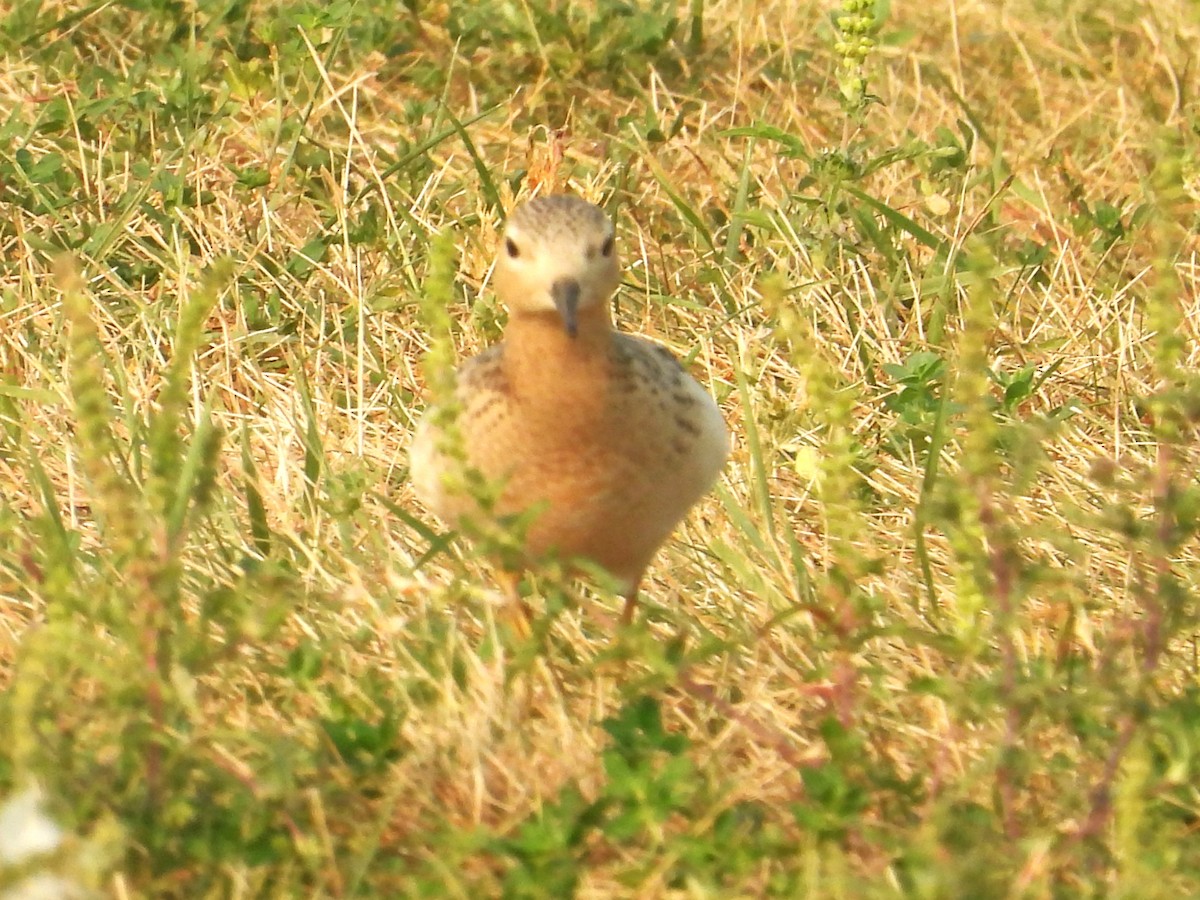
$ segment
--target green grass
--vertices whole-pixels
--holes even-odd
[[[57,850],[0,864],[0,895],[47,871],[111,897],[1189,896],[1200,892],[1197,633],[1200,381],[1196,378],[1200,137],[1200,25],[1189,2],[949,4],[595,3],[65,3],[14,1],[0,23],[0,736],[0,805],[36,784],[65,838]],[[719,400],[735,440],[727,471],[652,567],[639,622],[616,630],[618,598],[545,570],[525,584],[536,621],[527,640],[507,628],[494,572],[480,545],[450,535],[413,500],[404,461],[412,430],[454,347],[465,356],[498,339],[505,319],[486,284],[503,213],[532,191],[574,190],[614,213],[626,266],[617,322],[669,345]]]

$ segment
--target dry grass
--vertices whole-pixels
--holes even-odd
[[[44,864],[112,896],[917,896],[1186,895],[1197,890],[1196,601],[1195,371],[1200,28],[1190,4],[961,3],[890,11],[863,68],[880,103],[849,110],[842,99],[831,9],[808,3],[591,4],[426,4],[415,14],[365,0],[353,5],[16,5],[0,29],[0,204],[0,720],[13,737],[0,752],[0,787],[45,786],[53,812],[78,837]],[[405,452],[427,383],[424,297],[434,235],[456,235],[455,346],[465,356],[495,340],[504,323],[487,283],[502,212],[532,191],[573,190],[613,210],[627,268],[617,321],[674,349],[721,402],[736,443],[726,475],[652,567],[645,621],[615,633],[615,599],[544,573],[531,588],[544,615],[526,643],[504,629],[489,563],[424,517],[406,481]],[[0,893],[34,869],[0,865]]]

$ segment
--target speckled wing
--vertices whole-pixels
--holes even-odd
[[[637,336],[617,332],[611,350],[613,358],[611,387],[614,419],[625,423],[627,452],[637,458],[646,490],[657,497],[664,527],[668,532],[696,501],[706,493],[722,469],[729,452],[728,432],[716,402],[664,346]]]

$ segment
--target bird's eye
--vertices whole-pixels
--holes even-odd
[[[517,258],[520,254],[517,244],[510,238],[505,238],[505,246],[507,254],[510,258]]]
[[[610,234],[601,246],[601,254],[605,257],[611,256],[614,248],[614,237]]]

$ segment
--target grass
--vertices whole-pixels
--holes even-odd
[[[596,3],[63,3],[16,0],[0,31],[0,734],[0,807],[39,802],[62,841],[20,859],[0,852],[0,896],[20,896],[39,872],[111,897],[1187,896],[1200,892],[1197,631],[1197,337],[1200,26],[1188,2],[948,4]],[[449,535],[413,501],[405,467],[407,440],[453,344],[466,355],[497,339],[504,322],[486,283],[503,212],[533,191],[574,190],[614,213],[628,271],[615,308],[620,325],[670,345],[720,401],[736,444],[724,476],[652,567],[640,621],[614,630],[619,599],[546,570],[526,584],[537,621],[528,639],[506,629],[493,570],[478,546]]]

